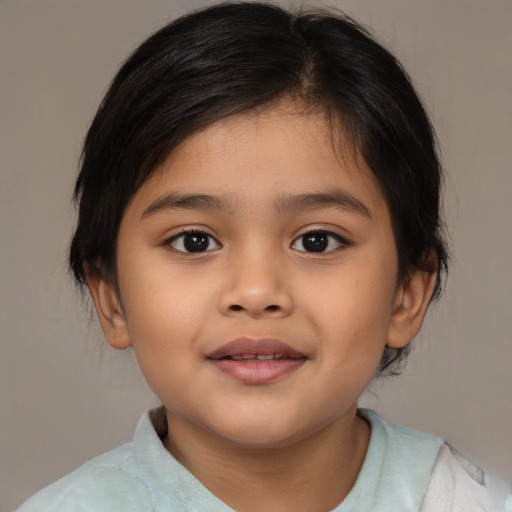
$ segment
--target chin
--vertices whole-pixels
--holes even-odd
[[[298,428],[296,423],[292,425],[286,424],[280,424],[275,421],[262,422],[261,420],[246,423],[244,422],[235,422],[229,426],[229,430],[219,429],[217,432],[223,439],[243,449],[276,449],[288,446],[308,436],[308,432]]]

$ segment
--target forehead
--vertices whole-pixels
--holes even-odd
[[[247,209],[261,204],[282,206],[286,198],[310,193],[321,194],[340,191],[364,206],[371,213],[377,215],[387,208],[376,179],[352,143],[341,131],[334,129],[324,113],[317,111],[307,111],[290,102],[284,102],[276,106],[251,111],[222,119],[189,137],[176,148],[142,186],[132,199],[129,206],[144,210],[163,194],[170,192],[178,194],[201,194],[221,198],[225,207],[229,206],[234,211],[242,208]]]

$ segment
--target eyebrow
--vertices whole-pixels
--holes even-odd
[[[340,189],[326,192],[279,196],[276,201],[274,208],[277,213],[282,214],[295,211],[308,210],[315,210],[331,207],[361,215],[371,219],[370,210],[359,200],[350,194]],[[205,194],[184,194],[168,193],[157,199],[147,207],[141,215],[141,219],[170,210],[182,209],[197,210],[216,210],[225,211],[232,208],[232,202],[228,196],[216,196]]]
[[[322,193],[314,193],[295,195],[284,196],[279,198],[276,203],[276,211],[283,213],[290,211],[309,210],[313,210],[331,207],[346,211],[352,212],[371,219],[371,214],[369,208],[358,199],[341,189],[336,189]]]
[[[225,210],[229,209],[231,202],[225,197],[214,196],[205,194],[183,194],[169,193],[157,199],[148,207],[144,211],[141,216],[142,219],[155,214],[170,210],[181,209],[216,210]]]

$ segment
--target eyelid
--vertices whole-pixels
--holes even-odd
[[[193,228],[184,228],[179,232],[165,239],[162,245],[178,253],[196,255],[203,255],[210,252],[220,249],[221,245],[219,241],[212,235],[203,229]],[[188,251],[184,249],[179,249],[172,246],[172,243],[180,239],[183,239],[185,235],[194,235],[192,234],[204,235],[210,240],[214,242],[215,246],[214,248],[209,247],[203,251]]]
[[[347,247],[351,245],[351,242],[345,237],[333,231],[328,229],[316,228],[312,228],[304,231],[293,239],[291,244],[291,248],[299,252],[303,252],[309,254],[328,254]],[[313,235],[315,234],[324,234],[331,238],[335,239],[338,244],[337,246],[328,250],[322,251],[308,251],[304,249],[298,249],[294,247],[299,240],[308,235]]]

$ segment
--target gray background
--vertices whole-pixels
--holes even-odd
[[[0,510],[11,510],[42,486],[58,478],[91,457],[129,440],[141,413],[157,403],[145,385],[131,354],[108,349],[95,322],[90,319],[66,272],[65,253],[75,215],[70,200],[81,141],[103,94],[118,65],[137,44],[172,17],[210,2],[178,0],[0,0],[1,164],[0,238],[1,242],[0,465]],[[485,468],[512,478],[512,409],[511,405],[512,329],[512,228],[512,59],[512,2],[508,0],[414,0],[336,0],[330,1],[367,25],[404,62],[431,113],[441,141],[447,173],[445,210],[454,247],[451,277],[442,302],[431,311],[404,375],[377,383],[363,401],[378,409],[385,418],[443,436]]]

